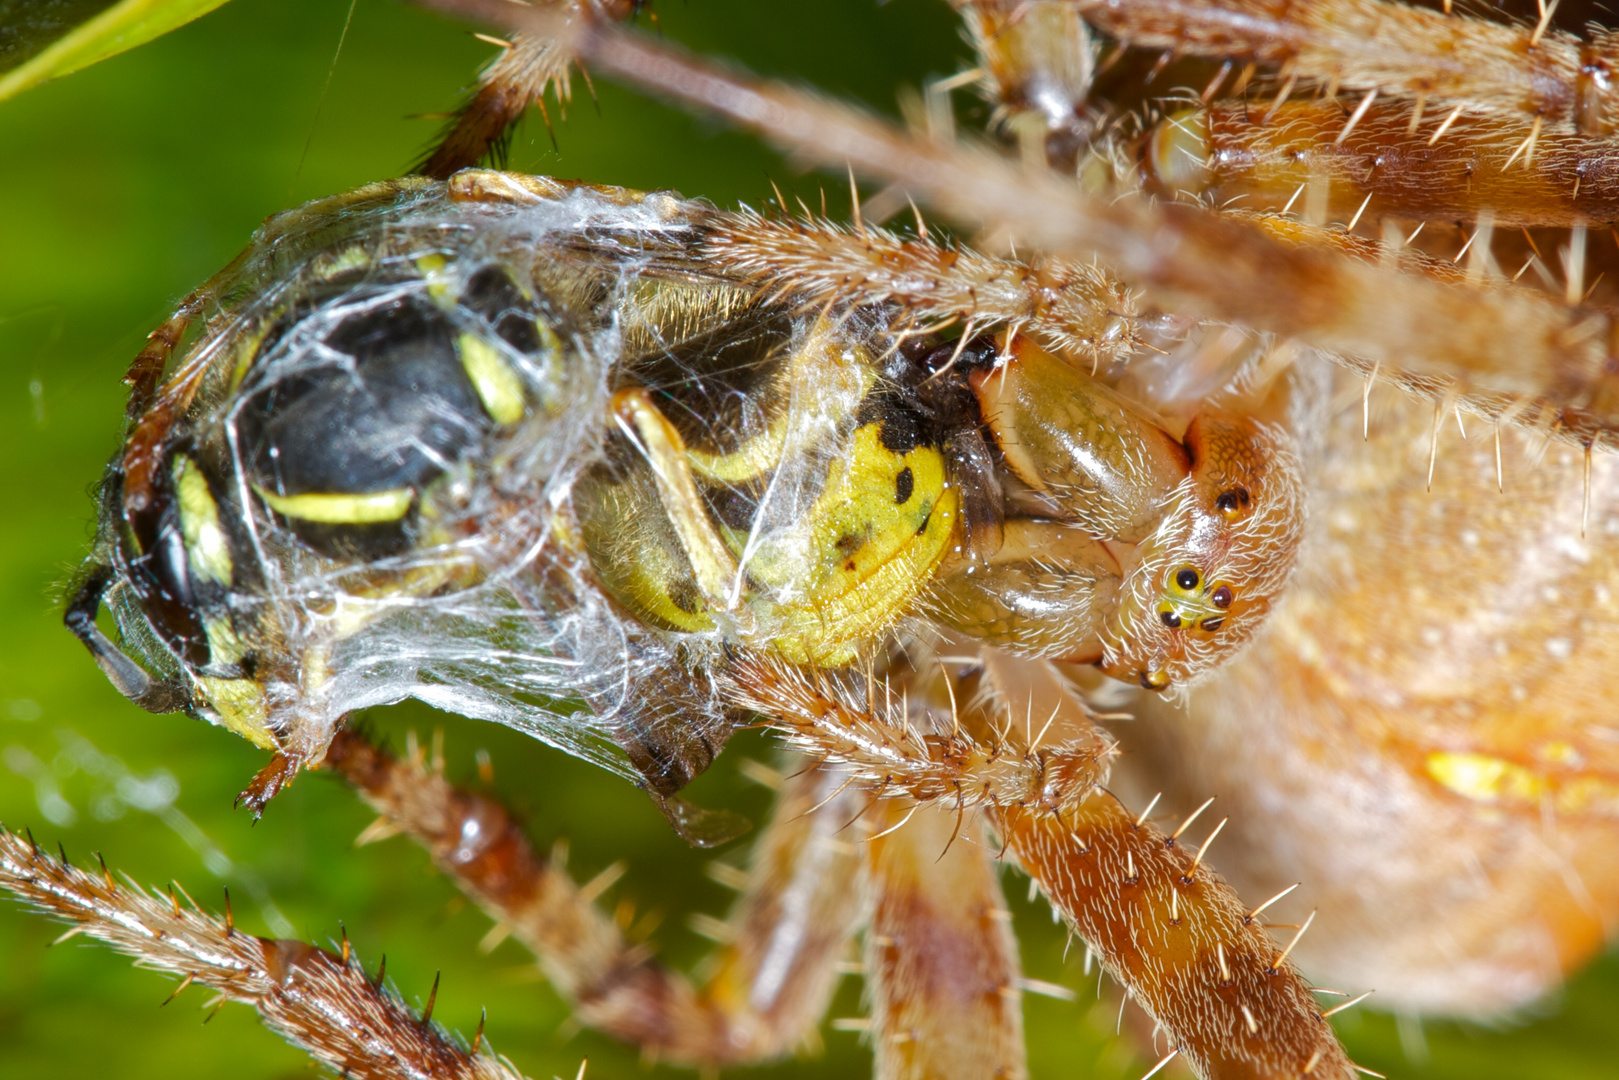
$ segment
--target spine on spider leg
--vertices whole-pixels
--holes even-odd
[[[776,1057],[810,1038],[835,986],[835,964],[858,919],[857,857],[832,835],[847,817],[806,814],[814,806],[838,801],[821,790],[828,778],[811,772],[790,782],[775,824],[766,834],[713,975],[700,992],[682,976],[654,962],[646,947],[629,943],[615,921],[594,907],[591,884],[581,888],[560,868],[536,858],[526,835],[497,800],[458,789],[417,763],[395,759],[350,731],[336,737],[325,762],[352,783],[373,807],[413,836],[465,893],[534,952],[555,987],[573,1002],[578,1021],[640,1047],[651,1058],[713,1067]],[[789,919],[796,947],[786,956],[772,939]]]
[[[1251,918],[1230,887],[1177,840],[1131,817],[1111,795],[1098,791],[1054,814],[1027,807],[1002,807],[993,814],[1009,852],[1037,882],[1128,993],[1169,1033],[1171,1045],[1198,1076],[1211,1080],[1304,1076],[1347,1080],[1356,1074],[1302,978],[1256,918]]]
[[[1386,214],[1405,219],[1476,220],[1487,211],[1497,226],[1570,226],[1579,221],[1619,220],[1619,150],[1613,143],[1512,119],[1457,115],[1436,109],[1418,117],[1408,103],[1379,102],[1347,112],[1334,101],[1291,102],[1273,113],[1247,103],[1224,103],[1167,118],[1157,125],[1142,147],[1146,171],[1161,191],[1199,194],[1252,211],[1282,211],[1307,184],[1324,186],[1328,220],[1375,222]]]
[[[822,221],[791,218],[770,220],[754,214],[721,215],[707,226],[703,249],[729,272],[812,305],[854,300],[897,304],[919,320],[961,319],[980,330],[1000,325],[1023,327],[1055,350],[1105,362],[1126,357],[1137,345],[1138,298],[1095,266],[1043,257],[1029,264],[993,258],[965,248],[943,246],[923,236],[907,240],[885,230],[864,227],[852,230]]]
[[[1328,87],[1421,99],[1429,103],[1465,103],[1468,110],[1514,115],[1528,122],[1537,117],[1548,123],[1576,122],[1586,135],[1607,135],[1619,113],[1619,92],[1609,75],[1613,49],[1604,39],[1585,46],[1571,35],[1542,26],[1503,25],[1464,15],[1446,15],[1385,0],[1314,0],[1305,4],[1280,0],[1074,0],[1085,19],[1095,27],[1131,45],[1195,55],[1248,58],[1282,66],[1284,98],[1300,79]]]
[[[219,1001],[238,1001],[256,1008],[267,1027],[332,1069],[359,1080],[397,1080],[428,1076],[450,1080],[521,1080],[520,1073],[485,1049],[468,1051],[430,1022],[431,1003],[426,1017],[417,1017],[397,998],[368,977],[345,948],[341,956],[298,941],[264,939],[235,929],[231,920],[181,906],[177,899],[116,883],[108,873],[92,874],[42,853],[32,842],[0,829],[0,885],[46,913],[76,924],[74,929],[133,957],[140,966],[184,977],[180,990],[194,982],[218,991]]]

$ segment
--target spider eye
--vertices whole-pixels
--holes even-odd
[[[1215,500],[1215,508],[1227,517],[1232,518],[1246,511],[1252,503],[1251,495],[1247,489],[1239,486],[1220,493]]]
[[[1143,671],[1139,673],[1139,683],[1145,689],[1155,691],[1162,691],[1170,685],[1170,679],[1167,671]]]
[[[1183,590],[1190,591],[1198,586],[1199,576],[1195,570],[1186,568],[1177,572],[1175,579],[1176,585]]]
[[[1210,598],[1214,606],[1223,610],[1230,606],[1234,598],[1233,591],[1227,586],[1222,585],[1214,590]]]
[[[1179,628],[1182,624],[1182,620],[1179,614],[1172,609],[1165,608],[1159,611],[1161,620],[1164,625],[1172,629]]]
[[[1215,632],[1223,625],[1224,617],[1212,617],[1204,619],[1200,624],[1201,629],[1207,632]]]

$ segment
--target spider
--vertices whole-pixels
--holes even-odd
[[[1470,742],[1478,711],[1519,700],[1539,700],[1557,693],[1574,695],[1562,708],[1578,715],[1600,715],[1600,707],[1580,695],[1589,691],[1573,672],[1582,671],[1604,635],[1597,615],[1602,600],[1600,530],[1608,461],[1601,455],[1600,440],[1605,432],[1600,386],[1583,388],[1576,369],[1567,378],[1572,384],[1511,381],[1516,372],[1496,360],[1486,334],[1483,347],[1456,360],[1441,344],[1435,345],[1429,367],[1412,360],[1409,367],[1359,359],[1357,347],[1377,355],[1380,328],[1372,330],[1370,322],[1334,328],[1321,312],[1240,293],[1247,282],[1239,276],[1229,288],[1197,283],[1192,270],[1173,261],[1156,277],[1159,265],[1144,256],[1132,267],[1166,294],[1190,296],[1194,311],[1204,292],[1261,325],[1302,331],[1316,344],[1351,354],[1343,359],[1360,381],[1334,387],[1330,370],[1318,355],[1298,356],[1274,345],[1202,328],[1191,331],[1168,322],[1143,330],[1143,340],[1167,347],[1165,360],[1133,364],[1134,371],[1110,374],[1134,395],[1171,415],[1178,408],[1199,417],[1210,390],[1229,382],[1233,372],[1241,370],[1245,390],[1276,369],[1314,374],[1287,375],[1304,381],[1316,411],[1293,416],[1291,430],[1304,441],[1300,453],[1319,462],[1313,491],[1336,493],[1327,509],[1314,511],[1320,527],[1306,543],[1303,569],[1257,643],[1235,661],[1218,656],[1210,662],[1218,669],[1178,704],[1198,721],[1175,715],[1176,704],[1131,699],[1129,708],[1143,715],[1139,735],[1129,739],[1137,751],[1125,760],[1126,784],[1157,782],[1162,776],[1184,776],[1176,788],[1217,787],[1229,798],[1243,800],[1256,819],[1266,807],[1286,807],[1291,817],[1284,832],[1291,838],[1278,842],[1277,826],[1232,820],[1225,839],[1239,839],[1244,854],[1231,870],[1262,884],[1270,867],[1284,874],[1297,864],[1320,867],[1318,874],[1342,884],[1347,878],[1365,892],[1342,885],[1336,899],[1341,917],[1355,930],[1326,938],[1297,936],[1298,948],[1316,950],[1313,962],[1358,978],[1362,971],[1397,969],[1405,997],[1399,1003],[1434,1010],[1490,1010],[1519,1004],[1545,987],[1564,963],[1571,963],[1600,938],[1602,821],[1608,795],[1599,766],[1602,727],[1570,731],[1565,717],[1526,752],[1520,726],[1495,737],[1497,742]],[[1182,227],[1193,255],[1216,238],[1233,246],[1225,254],[1238,260],[1249,251],[1243,247],[1261,228],[1295,242],[1301,239],[1354,257],[1372,254],[1403,266],[1412,293],[1420,295],[1424,281],[1499,290],[1489,294],[1490,303],[1518,313],[1523,320],[1543,316],[1547,305],[1507,290],[1492,263],[1514,247],[1493,241],[1494,216],[1480,220],[1464,239],[1400,254],[1399,248],[1414,248],[1412,238],[1389,232],[1403,204],[1395,200],[1383,205],[1372,181],[1360,206],[1343,212],[1357,224],[1368,206],[1378,205],[1385,253],[1310,222],[1341,210],[1332,200],[1337,188],[1319,178],[1329,176],[1332,150],[1322,160],[1289,177],[1279,166],[1273,176],[1257,168],[1233,180],[1219,171],[1229,160],[1206,151],[1209,144],[1248,120],[1241,110],[1204,109],[1195,94],[1152,115],[1139,133],[1120,125],[1108,126],[1107,154],[1077,155],[1073,144],[1097,137],[1087,128],[1100,121],[1076,112],[1029,134],[1032,125],[1014,109],[1006,119],[1026,154],[1044,156],[1053,165],[1071,164],[1083,176],[1105,173],[1100,182],[1122,183],[1129,179],[1119,162],[1135,153],[1148,182],[1173,193],[1189,188],[1208,199],[1246,192],[1262,209],[1266,198],[1292,203],[1302,195],[1308,212],[1303,223],[1261,217],[1253,227],[1201,235],[1203,217],[1164,216],[1165,228]],[[1303,62],[1282,71],[1266,100],[1281,116],[1280,130],[1306,142],[1353,147],[1354,128],[1363,123],[1385,141],[1394,140],[1402,123],[1416,131],[1422,119],[1409,101],[1391,122],[1373,89],[1397,98],[1398,87],[1356,85],[1346,74],[1343,87],[1362,94],[1338,113],[1337,142],[1316,136],[1309,142],[1311,125],[1333,134],[1319,107],[1300,102],[1284,113],[1284,100],[1295,79],[1323,78],[1336,84],[1336,72],[1323,76]],[[1486,119],[1458,121],[1461,112],[1431,114],[1429,126],[1456,128],[1458,138],[1467,133],[1469,121],[1497,139],[1517,121],[1521,136],[1501,175],[1508,175],[1512,161],[1523,158],[1526,172],[1540,153],[1542,165],[1556,160],[1558,125],[1600,124],[1600,110],[1556,115],[1549,106],[1538,105],[1525,118],[1512,115],[1513,102],[1480,109]],[[1451,855],[1445,851],[1425,828],[1420,844],[1426,860],[1392,859],[1380,847],[1375,857],[1365,853],[1376,845],[1371,840],[1328,854],[1321,838],[1328,830],[1344,829],[1343,800],[1371,805],[1353,822],[1386,846],[1392,827],[1375,815],[1393,806],[1426,822],[1447,813],[1450,826],[1442,832],[1458,843]],[[1566,560],[1585,567],[1594,560],[1598,568],[1534,578],[1533,603],[1525,607],[1517,595],[1506,615],[1491,606],[1509,591],[1501,585],[1523,588],[1517,569],[1505,582],[1490,575],[1501,573],[1500,549],[1490,545],[1516,528],[1525,537],[1511,545],[1515,551],[1542,541]],[[1203,610],[1197,592],[1204,580],[1181,581],[1182,570],[1201,578],[1201,567],[1170,568],[1168,580],[1188,595],[1162,593],[1148,614],[1167,630],[1216,634],[1231,599],[1221,604],[1217,585],[1201,590],[1215,610]],[[1439,420],[1463,425],[1464,413],[1493,422],[1499,441],[1463,449],[1464,467],[1477,474],[1453,482],[1451,502],[1445,502],[1442,482],[1430,495],[1439,458]],[[924,175],[931,168],[955,166],[963,179],[980,180],[985,191],[995,195],[994,175],[969,157],[957,161],[925,141],[906,144],[917,155],[917,179],[899,171],[884,178],[913,184],[922,197],[970,219],[973,212],[951,202],[934,178]],[[1446,619],[1438,625],[1388,624],[1388,607],[1398,607],[1402,598],[1424,610],[1440,605],[1433,594],[1451,586],[1437,582],[1423,567],[1440,561],[1457,568],[1478,607],[1447,605]],[[1460,527],[1444,515],[1473,513],[1495,483],[1503,483],[1501,441],[1508,461],[1528,447],[1539,459],[1525,464],[1513,502],[1481,513],[1479,529]],[[1555,620],[1545,637],[1543,658],[1538,654],[1514,668],[1522,655],[1498,635],[1502,618],[1528,610],[1533,618]],[[1013,442],[1005,435],[1017,420],[997,422],[992,375],[974,386],[1003,460],[1029,488],[1038,489],[1043,478],[1026,464],[1019,470]],[[1371,723],[1371,733],[1356,725],[1342,730],[1291,720],[1286,706],[1276,704],[1298,699],[1333,713],[1323,702],[1355,701],[1361,706],[1349,716],[1356,724]],[[1576,230],[1562,253],[1568,302],[1601,303],[1600,280],[1586,294],[1583,247],[1586,230]],[[1468,679],[1451,674],[1440,663],[1411,660],[1427,654],[1453,661],[1459,653],[1488,666],[1500,681],[1499,694],[1482,696]],[[1113,674],[1127,676],[1150,691],[1193,673],[1168,662],[1124,667],[1107,656],[1100,657]],[[1355,263],[1311,263],[1306,257],[1295,276],[1281,278],[1309,300],[1307,270],[1335,270],[1346,276],[1328,279],[1334,288],[1369,283],[1343,268]],[[1003,329],[985,361],[1004,377],[1011,370],[1027,373],[1035,361],[1007,362],[1019,353],[1012,336]],[[886,837],[876,835],[892,825],[895,837],[931,836],[927,818],[907,826],[902,813],[890,821],[879,816],[869,830],[873,852]],[[618,38],[585,41],[592,64],[638,74],[613,48]],[[1410,876],[1423,870],[1449,883],[1463,871],[1474,874],[1473,891],[1425,892]],[[1415,398],[1417,405],[1381,398],[1377,411],[1333,408],[1335,397],[1366,400],[1382,383],[1383,395],[1392,395],[1396,388]],[[1264,496],[1242,485],[1222,485],[1210,493],[1215,508],[1241,513],[1242,494]],[[884,1061],[915,1060],[896,1047],[906,1045],[902,1030],[880,1030],[873,1035]],[[1210,1034],[1198,1025],[1178,1027],[1169,1021],[1172,1048],[1198,1060],[1195,1037]],[[1027,230],[1017,211],[1003,200],[986,210],[978,223]],[[1552,843],[1561,833],[1548,831],[1590,829],[1582,849],[1595,852],[1593,863],[1569,861],[1581,854]],[[771,685],[755,670],[752,677],[755,696],[746,700],[768,713],[790,711],[784,697],[758,696]],[[1045,172],[1033,171],[1027,177],[1036,197],[1030,203],[1049,210],[1066,204],[1051,195]],[[1404,935],[1376,917],[1392,892],[1408,910]],[[1495,211],[1503,222],[1542,227],[1557,223],[1559,211],[1536,209],[1543,215],[1512,218],[1504,200]],[[1117,700],[1118,691],[1081,673],[1069,672],[1094,703]],[[816,115],[811,108],[789,117],[799,122],[823,121],[823,131],[852,131],[852,121],[840,116]],[[1254,77],[1232,68],[1213,68],[1206,98],[1215,99],[1227,78],[1248,82]],[[1196,921],[1198,909],[1176,907],[1180,893],[1170,888],[1167,925],[1181,926],[1182,920]],[[1377,541],[1358,543],[1370,531],[1366,522],[1386,520],[1392,514],[1411,530],[1377,532]],[[1525,232],[1525,269],[1547,271],[1535,235]],[[943,1008],[923,1010],[905,1021],[926,1030],[930,1024],[945,1024]],[[1508,890],[1491,873],[1515,882],[1536,881],[1514,909]],[[1223,945],[1212,954],[1222,984],[1229,963],[1240,963],[1237,952],[1228,959]],[[364,749],[345,742],[337,761],[370,762]],[[1114,32],[1139,34],[1144,44],[1162,45],[1151,33],[1160,31],[1107,24]],[[1042,849],[1025,834],[1015,857],[1034,862]],[[1049,222],[1054,244],[1071,243],[1060,230],[1075,225],[1058,215]],[[961,332],[959,348],[947,349],[953,363],[979,340],[967,330]],[[1301,1055],[1296,1068],[1305,1073],[1328,1061],[1327,1053]],[[999,822],[1009,850],[1018,840],[1018,820],[1004,818]],[[1153,999],[1150,979],[1131,987],[1163,1013],[1165,1002]],[[633,411],[625,413],[628,425],[650,440],[652,430]],[[979,315],[994,323],[993,313],[969,304],[956,313],[970,321]],[[1239,1014],[1253,1036],[1260,1032],[1260,1020],[1239,1003]],[[1434,254],[1467,259],[1467,272],[1451,271]],[[778,246],[814,233],[807,225],[786,230],[790,235],[778,238]],[[1182,862],[1171,867],[1189,882],[1196,878],[1198,863]],[[990,38],[988,61],[1004,41],[1016,41],[1012,29]],[[1023,348],[1039,350],[1026,335],[1043,333],[1038,320],[1028,320]],[[666,75],[663,90],[690,93],[692,87]],[[1316,792],[1331,791],[1315,817],[1307,813]],[[1270,956],[1265,972],[1283,969],[1284,950]],[[1446,635],[1473,633],[1467,653]],[[1065,646],[1060,652],[1067,660],[1084,659],[1083,648]],[[1332,754],[1332,768],[1309,767],[1310,758]],[[858,162],[880,174],[886,165],[879,156]],[[1477,384],[1454,379],[1453,371],[1477,371]],[[400,815],[400,806],[387,803],[380,780],[371,793]],[[1140,831],[1152,810],[1147,799],[1138,800],[1148,811],[1130,827]],[[1443,181],[1430,181],[1424,194],[1445,195]],[[1577,332],[1557,344],[1571,351],[1583,338]],[[1284,260],[1289,248],[1251,249]],[[1135,884],[1136,865],[1128,861],[1122,881]],[[836,658],[831,653],[809,655],[809,660],[830,665]],[[901,1018],[903,1011],[887,998],[888,1020]],[[1388,316],[1396,326],[1402,316],[1398,304],[1390,302]],[[1028,104],[1009,91],[1001,95],[1009,106]],[[1466,693],[1459,696],[1444,678],[1461,679]],[[970,1042],[983,1053],[994,1043],[985,1037]],[[1188,178],[1182,161],[1205,162]],[[1058,883],[1049,864],[1044,879],[1048,891]],[[1479,550],[1472,560],[1449,549],[1459,542],[1463,551]],[[954,676],[946,676],[943,692],[953,700]],[[973,624],[958,610],[939,617]],[[1406,800],[1428,799],[1422,810],[1409,810]],[[1196,449],[1189,428],[1177,444]],[[1519,721],[1528,706],[1504,706]],[[1032,18],[1026,11],[1006,13],[1014,22]],[[1522,393],[1525,385],[1545,397],[1544,403]],[[1455,953],[1475,959],[1475,966],[1459,965]],[[1480,834],[1490,837],[1483,857],[1478,852]],[[926,697],[929,686],[915,682],[918,700]],[[1459,935],[1457,912],[1466,913],[1460,924],[1473,936]],[[430,791],[431,780],[416,778],[411,783]],[[1549,513],[1561,509],[1564,532]],[[868,965],[881,964],[881,952],[869,954]],[[1257,781],[1254,761],[1261,761],[1263,781]],[[820,683],[808,688],[837,697]],[[1451,325],[1451,337],[1460,337],[1463,326]],[[1366,688],[1366,681],[1383,679],[1374,691]],[[354,765],[356,776],[377,775]],[[1374,420],[1379,430],[1377,441],[1369,437]],[[1030,729],[1024,747],[1039,740]],[[1399,175],[1399,159],[1385,170]],[[1090,843],[1077,836],[1072,839],[1082,849]],[[1533,678],[1535,698],[1523,684]],[[1423,340],[1408,323],[1400,328]],[[1367,887],[1386,874],[1389,883]],[[479,183],[476,176],[462,178],[465,185]],[[1401,643],[1392,650],[1383,634]],[[991,715],[987,723],[1000,724],[1005,718]],[[1363,761],[1352,770],[1343,759]],[[855,760],[846,753],[839,760],[843,765]],[[1040,652],[1026,640],[1023,651]],[[1579,637],[1568,620],[1579,620]],[[1366,446],[1353,446],[1360,433]],[[842,705],[854,709],[847,693]],[[875,784],[882,773],[866,775]],[[184,483],[179,473],[172,474],[175,483]],[[1372,760],[1360,757],[1375,748]],[[865,238],[864,225],[854,235]]]

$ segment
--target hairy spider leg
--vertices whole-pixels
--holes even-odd
[[[654,960],[647,945],[629,940],[620,924],[593,904],[597,890],[577,885],[562,868],[537,858],[525,834],[497,799],[459,789],[416,762],[397,759],[350,731],[336,737],[326,763],[346,778],[371,805],[422,845],[457,886],[536,954],[552,985],[572,1004],[577,1021],[640,1047],[650,1058],[690,1065],[721,1066],[775,1059],[812,1040],[838,980],[837,967],[862,916],[858,843],[865,827],[841,831],[863,803],[836,775],[811,769],[787,780],[773,818],[756,846],[742,894],[721,935],[728,939],[712,962],[712,975],[701,988]]]

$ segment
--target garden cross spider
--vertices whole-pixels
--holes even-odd
[[[242,796],[256,814],[307,765],[338,772],[484,909],[529,947],[579,1020],[673,1063],[717,1068],[773,1059],[813,1038],[849,941],[863,934],[868,1038],[881,1077],[1026,1076],[1019,961],[992,866],[1012,862],[1153,1022],[1157,1061],[1210,1077],[1356,1075],[1327,1019],[1361,999],[1322,1003],[1296,967],[1416,1013],[1495,1015],[1535,1000],[1603,944],[1619,892],[1613,868],[1614,734],[1599,677],[1619,640],[1612,293],[1596,223],[1617,219],[1606,147],[1618,115],[1609,38],[1380,2],[962,0],[978,66],[908,102],[906,130],[805,92],[722,71],[619,25],[642,6],[435,1],[514,35],[417,178],[375,184],[271,218],[245,254],[186,299],[131,366],[130,430],[101,490],[102,524],[66,618],[118,691],[151,712],[190,711],[275,754]],[[692,843],[728,840],[731,820],[680,795],[740,727],[772,730],[798,756],[748,870],[724,868],[743,893],[701,987],[672,972],[592,904],[614,875],[580,886],[535,856],[505,808],[350,730],[355,711],[406,697],[510,725],[636,780]],[[142,961],[255,1005],[268,1024],[327,1064],[361,1076],[514,1074],[476,1038],[461,1045],[411,1013],[339,951],[249,936],[221,918],[125,887],[0,834],[0,882]],[[574,63],[756,129],[798,157],[881,182],[845,225],[782,197],[770,214],[472,167]],[[951,89],[983,89],[1006,154],[957,140]],[[1302,876],[1317,909],[1288,930],[1263,919]],[[976,232],[973,244],[940,241],[922,209]],[[914,211],[904,236],[877,223]]]

